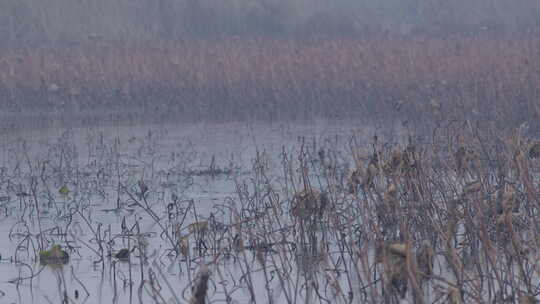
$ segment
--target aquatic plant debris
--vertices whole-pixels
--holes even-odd
[[[50,249],[48,250],[41,251],[39,254],[40,262],[42,265],[60,265],[67,264],[69,261],[69,254],[65,251],[64,251],[60,245],[56,244],[52,245]]]
[[[69,194],[69,192],[70,192],[68,187],[65,185],[64,185],[59,189],[59,193],[65,196]]]

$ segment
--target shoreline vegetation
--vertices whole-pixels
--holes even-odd
[[[501,127],[515,127],[527,121],[533,129],[540,129],[540,55],[540,38],[532,33],[469,36],[459,35],[440,38],[419,35],[405,36],[382,34],[359,37],[279,38],[266,37],[226,36],[216,39],[200,39],[136,41],[100,40],[35,47],[0,48],[0,110],[6,118],[37,113],[42,116],[116,113],[120,116],[155,117],[177,117],[189,120],[233,121],[251,119],[272,120],[294,120],[312,117],[333,118],[352,118],[366,116],[377,119],[408,120],[436,123],[442,119],[492,122]]]
[[[535,303],[540,293],[538,261],[540,254],[540,187],[540,142],[527,139],[518,128],[506,134],[455,123],[435,131],[427,142],[411,134],[407,139],[399,134],[369,138],[365,130],[350,134],[328,132],[315,136],[300,130],[275,129],[272,136],[259,136],[251,129],[249,137],[231,130],[222,138],[217,134],[202,137],[182,129],[174,136],[163,128],[131,135],[87,129],[84,139],[71,130],[39,142],[5,141],[4,167],[0,171],[4,231],[9,232],[3,253],[5,269],[3,291],[8,302],[37,302],[33,299],[60,299],[67,304],[76,301],[94,303],[105,297],[118,299],[118,304],[138,299],[140,303],[390,303]],[[214,155],[210,146],[220,146]]]

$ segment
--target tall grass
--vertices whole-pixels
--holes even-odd
[[[362,113],[392,117],[413,115],[436,120],[442,115],[448,117],[496,120],[502,118],[508,124],[532,121],[540,117],[539,95],[540,41],[535,35],[510,36],[454,37],[446,39],[419,36],[407,39],[391,36],[376,35],[361,39],[345,38],[295,39],[283,38],[225,38],[216,40],[190,39],[178,42],[152,41],[100,41],[68,46],[52,46],[2,50],[0,54],[0,93],[4,101],[0,106],[3,112],[37,109],[45,112],[58,109],[83,112],[98,109],[128,113],[135,110],[145,113],[177,113],[189,118],[229,120],[251,117],[274,119],[322,116],[356,117]]]
[[[366,133],[331,133],[319,139],[299,137],[297,142],[288,141],[291,132],[282,130],[283,145],[264,150],[233,131],[229,137],[241,146],[254,145],[253,160],[246,162],[231,157],[230,171],[215,176],[215,159],[201,177],[193,174],[207,156],[205,146],[200,149],[192,145],[188,137],[179,139],[183,144],[175,145],[176,157],[167,152],[168,130],[162,129],[126,140],[89,129],[84,146],[77,144],[76,132],[66,131],[56,140],[39,142],[40,153],[33,153],[23,140],[7,143],[10,152],[0,173],[2,213],[15,221],[7,222],[12,256],[3,260],[25,268],[9,281],[18,285],[14,288],[34,288],[34,279],[51,279],[50,274],[32,266],[42,248],[61,245],[75,259],[65,262],[93,272],[78,272],[74,283],[64,278],[63,265],[57,265],[58,296],[68,303],[72,288],[84,290],[89,301],[102,295],[102,285],[92,288],[96,278],[112,291],[114,301],[137,297],[141,303],[236,303],[403,303],[449,303],[534,303],[540,294],[538,263],[540,193],[539,186],[540,159],[536,153],[540,144],[524,136],[521,128],[504,133],[494,129],[480,130],[472,124],[451,123],[434,131],[426,143],[412,133],[408,139],[366,138]],[[209,191],[212,199],[201,199],[199,189],[223,185],[218,192]]]

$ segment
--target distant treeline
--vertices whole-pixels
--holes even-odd
[[[540,0],[451,0],[230,0],[12,0],[1,0],[0,5],[0,38],[3,46],[55,42],[76,43],[86,39],[179,39],[188,36],[195,37],[230,35],[297,35],[324,34],[355,35],[374,32],[385,32],[408,35],[416,33],[437,35],[461,33],[472,34],[488,31],[495,32],[524,31],[536,28],[540,23]]]

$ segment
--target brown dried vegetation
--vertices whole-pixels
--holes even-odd
[[[315,189],[306,189],[295,194],[292,200],[291,212],[293,216],[303,219],[307,219],[313,216],[322,216],[324,213],[328,203],[326,195]]]
[[[451,37],[447,39],[418,36],[405,38],[382,35],[374,35],[361,38],[335,38],[295,40],[291,38],[266,38],[188,39],[180,42],[150,41],[143,43],[124,41],[86,42],[72,46],[8,49],[0,49],[0,94],[3,100],[0,111],[19,111],[31,105],[45,112],[60,108],[82,111],[101,108],[125,113],[143,109],[145,113],[176,113],[187,118],[240,119],[246,116],[273,119],[339,115],[355,118],[364,113],[383,113],[386,117],[398,114],[416,120],[432,121],[438,110],[450,118],[488,119],[496,122],[503,118],[512,125],[520,124],[523,118],[531,121],[531,128],[539,128],[538,87],[540,77],[537,72],[540,63],[536,52],[540,45],[540,40],[533,34],[503,37]],[[460,167],[465,167],[468,155],[462,153]],[[403,101],[398,111],[394,108],[397,100]],[[437,100],[437,108],[431,107],[432,100]],[[519,107],[513,101],[519,99]]]

